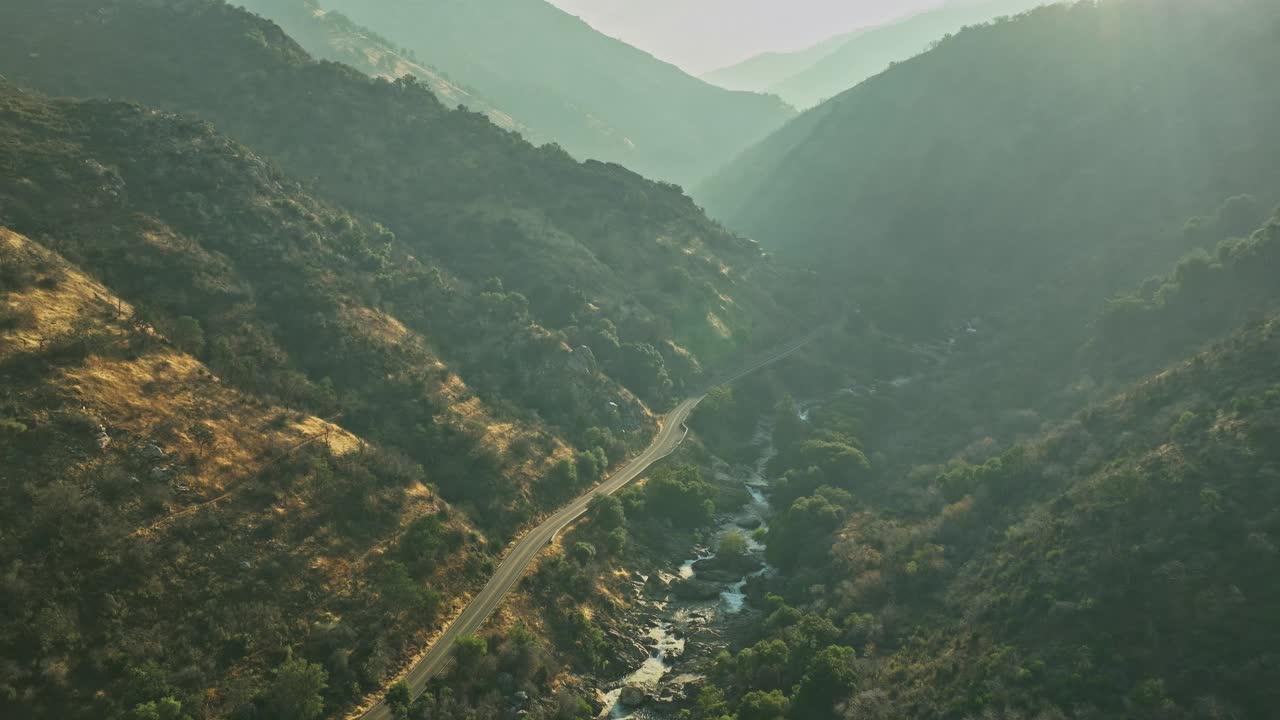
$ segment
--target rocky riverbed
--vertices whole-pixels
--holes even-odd
[[[643,720],[670,720],[693,701],[703,676],[717,655],[731,644],[733,638],[751,623],[753,610],[746,604],[744,590],[749,578],[771,572],[763,557],[763,546],[750,537],[752,532],[767,525],[771,512],[765,493],[764,468],[774,452],[771,425],[762,422],[752,443],[759,451],[755,465],[722,466],[716,471],[722,484],[741,483],[750,498],[737,513],[722,517],[708,545],[691,547],[687,559],[681,564],[655,569],[647,575],[633,575],[632,620],[649,655],[629,674],[597,691],[602,708],[600,718]],[[712,550],[725,535],[735,531],[747,538],[745,554],[719,558]]]

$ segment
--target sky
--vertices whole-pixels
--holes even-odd
[[[940,4],[942,0],[548,0],[553,4],[572,14],[580,16],[599,31],[622,40],[695,74],[701,74],[733,64],[765,51],[788,51],[802,49],[834,35],[897,18]]]

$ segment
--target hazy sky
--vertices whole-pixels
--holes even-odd
[[[800,49],[830,36],[941,4],[941,0],[548,0],[553,4],[585,20],[599,30],[698,74],[732,64],[764,51]]]

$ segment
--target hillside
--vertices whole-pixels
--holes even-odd
[[[316,0],[244,0],[236,4],[276,22],[309,53],[317,58],[345,64],[372,76],[394,81],[410,74],[423,84],[447,107],[464,106],[474,111],[483,112],[496,126],[520,132],[533,141],[538,140],[515,119],[472,91],[453,82],[440,71],[420,62],[413,52],[397,47],[387,39],[353,22],[338,12],[325,11]]]
[[[762,55],[704,77],[709,81],[726,87],[778,95],[795,107],[806,109],[838,95],[895,64],[927,50],[933,44],[967,26],[988,22],[999,17],[1019,13],[1049,2],[1044,0],[952,0],[935,9],[922,12],[894,22],[841,35],[799,52]]]
[[[326,416],[341,415],[348,427],[400,448],[431,471],[433,480],[454,499],[478,502],[475,511],[497,527],[513,531],[507,512],[528,513],[531,496],[523,494],[549,469],[550,458],[532,456],[534,446],[554,455],[567,452],[534,414],[517,414],[501,400],[478,397],[459,373],[478,374],[487,366],[466,357],[457,370],[435,353],[439,345],[465,348],[495,342],[491,334],[501,335],[507,356],[518,359],[571,409],[575,395],[593,406],[613,397],[622,405],[619,414],[583,408],[581,422],[597,421],[620,435],[642,443],[649,421],[644,408],[601,375],[576,369],[563,339],[532,322],[500,294],[475,295],[439,269],[416,260],[390,233],[313,199],[256,156],[202,124],[128,106],[99,103],[50,107],[9,87],[7,95],[3,220],[28,236],[54,235],[69,246],[58,249],[110,284],[125,299],[154,309],[172,323],[191,317],[203,337],[202,352],[219,375],[245,389]],[[479,472],[518,490],[495,498],[471,479]],[[478,323],[475,308],[492,306]]]
[[[773,272],[756,247],[711,222],[676,188],[648,181],[616,165],[577,162],[553,146],[536,148],[475,113],[446,109],[419,83],[368,78],[342,65],[314,61],[276,26],[216,0],[158,4],[124,0],[102,15],[91,0],[17,1],[0,8],[1,27],[14,29],[0,46],[0,67],[10,78],[54,94],[123,96],[168,109],[196,113],[297,177],[310,179],[319,194],[388,227],[413,254],[444,266],[474,296],[498,305],[494,313],[526,317],[561,334],[534,333],[524,349],[515,349],[494,323],[462,328],[439,345],[449,359],[466,367],[467,382],[493,403],[512,402],[577,436],[610,414],[608,398],[596,396],[566,408],[562,387],[537,376],[542,363],[520,362],[520,352],[566,359],[569,347],[591,349],[574,366],[600,367],[649,403],[660,405],[703,375],[705,367],[751,343],[769,343],[787,332],[785,318],[770,295]]]
[[[898,717],[1082,720],[1198,720],[1267,717],[1276,700],[1273,649],[1280,627],[1270,609],[1277,600],[1276,504],[1280,461],[1280,318],[1275,314],[1280,216],[1246,238],[1224,241],[1217,262],[1191,259],[1162,280],[1155,305],[1141,310],[1152,329],[1132,343],[1100,328],[1085,358],[1124,359],[1114,367],[1132,376],[1139,347],[1147,368],[1113,391],[1100,389],[1090,406],[1011,443],[975,443],[941,464],[918,452],[915,467],[893,463],[892,435],[913,432],[907,424],[884,426],[893,405],[914,405],[922,416],[945,408],[955,426],[982,421],[939,398],[891,387],[840,393],[809,403],[802,419],[788,398],[778,404],[774,419],[771,499],[776,511],[763,538],[766,556],[779,571],[749,584],[751,600],[761,610],[732,653],[719,656],[690,716],[710,720],[736,710],[737,717],[881,720]],[[756,430],[708,407],[700,422],[748,436]]]
[[[184,324],[153,310],[143,313],[40,243],[0,227],[0,376],[5,381],[0,410],[0,521],[3,619],[0,623],[0,712],[7,717],[114,718],[232,716],[273,702],[272,675],[292,653],[329,671],[328,706],[341,707],[363,688],[373,687],[437,627],[443,612],[472,584],[483,541],[437,496],[422,468],[327,421],[217,376],[179,346],[196,347]],[[164,253],[181,242],[153,217],[113,230]],[[0,142],[0,162],[11,171],[10,136]],[[78,243],[41,232],[46,242],[76,249]],[[2,98],[5,127],[14,119],[12,97]],[[85,202],[107,200],[86,187]],[[167,338],[150,321],[172,327]]]
[[[618,162],[648,177],[689,185],[703,179],[738,152],[794,117],[794,110],[775,97],[728,91],[708,84],[631,46],[598,33],[585,23],[541,0],[335,0],[323,3],[411,50],[459,82],[477,89],[540,136],[554,140],[576,157]]]
[[[1054,314],[1067,305],[1080,308],[1128,285],[1186,252],[1186,246],[1163,244],[1188,217],[1211,214],[1227,197],[1249,193],[1266,205],[1280,197],[1280,140],[1265,120],[1280,111],[1280,92],[1261,69],[1276,52],[1270,36],[1280,19],[1274,4],[1253,0],[1208,4],[1183,0],[1122,0],[1043,8],[1005,22],[967,30],[801,116],[774,136],[746,153],[695,194],[715,216],[782,253],[822,264],[883,324],[923,334],[1004,313]]]

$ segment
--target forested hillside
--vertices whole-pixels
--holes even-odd
[[[779,99],[714,90],[536,0],[250,0],[254,13],[221,0],[0,0],[0,717],[70,720],[321,720],[377,705],[371,717],[423,720],[585,720],[636,712],[655,720],[1240,720],[1272,717],[1280,697],[1280,328],[1280,6],[1270,0],[1115,0],[1054,5],[957,34],[797,117],[726,167],[698,194],[729,227],[712,220],[678,186],[641,176],[694,177],[789,115]],[[812,340],[734,383],[701,393],[749,356],[801,336]],[[626,490],[570,503],[629,457]],[[527,142],[524,131],[581,153],[634,160],[634,169]]]
[[[0,714],[15,717],[225,717],[290,703],[289,678],[316,663],[330,676],[322,703],[337,708],[380,683],[442,620],[441,610],[470,588],[491,547],[438,496],[443,490],[492,526],[528,512],[537,486],[568,448],[536,423],[511,422],[474,396],[412,329],[368,304],[377,296],[394,297],[410,284],[446,297],[446,279],[407,258],[390,236],[314,200],[259,159],[198,122],[122,104],[49,102],[0,82],[0,215],[9,229],[0,230],[0,489],[2,590]],[[424,311],[400,316],[420,328]],[[429,311],[447,318],[447,301]]]
[[[553,139],[577,157],[618,162],[647,176],[688,185],[700,181],[742,149],[760,139],[795,115],[794,110],[776,97],[726,90],[706,83],[627,44],[599,33],[582,21],[541,0],[323,0],[322,7],[338,10],[414,52],[458,81],[476,88],[543,138]]]
[[[463,87],[448,78],[445,73],[424,63],[412,50],[401,48],[380,35],[353,22],[339,12],[324,10],[316,0],[243,0],[236,3],[277,23],[296,41],[314,57],[348,65],[369,75],[394,80],[410,74],[423,84],[447,107],[464,106],[471,110],[483,112],[496,126],[521,132],[533,142],[539,139],[530,135],[529,129],[471,89]]]
[[[1114,292],[1180,256],[1187,248],[1163,244],[1188,217],[1212,214],[1224,198],[1248,193],[1268,205],[1280,198],[1280,140],[1268,120],[1280,113],[1280,91],[1264,69],[1277,63],[1274,35],[1280,20],[1280,7],[1260,0],[1202,3],[1189,0],[1120,0],[1046,7],[990,26],[969,29],[816,108],[741,157],[695,194],[718,217],[780,252],[818,262],[853,288],[853,294],[880,322],[921,334],[1028,303],[1044,314]]]
[[[1248,236],[1224,241],[1214,262],[1196,255],[1126,298],[1113,301],[1080,359],[1082,372],[1109,372],[1117,390],[1098,389],[1088,407],[1014,441],[956,444],[959,428],[982,418],[965,406],[946,406],[946,421],[921,430],[919,420],[938,411],[938,398],[909,386],[882,385],[837,393],[809,404],[803,418],[789,397],[778,403],[773,424],[777,452],[770,464],[775,515],[763,540],[777,573],[751,582],[750,594],[761,613],[733,652],[722,655],[690,712],[694,720],[734,717],[877,720],[900,717],[1190,720],[1267,717],[1276,703],[1274,649],[1280,626],[1270,609],[1277,601],[1277,483],[1280,473],[1280,318],[1275,314],[1280,266],[1280,216],[1252,233],[1210,229],[1208,217],[1190,228]],[[719,402],[701,409],[698,426],[740,433],[753,432]],[[929,456],[944,440],[925,436],[948,426],[954,458],[934,463]]]
[[[709,221],[677,188],[648,181],[616,165],[577,162],[553,145],[536,148],[475,113],[445,109],[431,93],[413,80],[370,79],[342,65],[314,61],[274,25],[217,0],[159,4],[123,0],[104,9],[89,0],[17,0],[0,8],[4,39],[0,63],[10,78],[55,94],[123,96],[168,109],[197,113],[296,177],[308,179],[323,196],[387,226],[417,255],[441,263],[474,292],[495,302],[497,317],[528,315],[544,327],[564,331],[564,339],[544,337],[546,344],[591,348],[578,364],[597,364],[647,402],[661,406],[687,383],[697,383],[706,364],[783,331],[767,278],[773,273],[756,247]],[[557,385],[541,381],[505,344],[500,321],[473,326],[466,343],[452,337],[443,352],[470,367],[468,381],[493,400],[513,400],[553,422],[583,430],[592,415],[609,411],[604,399],[569,410]]]

